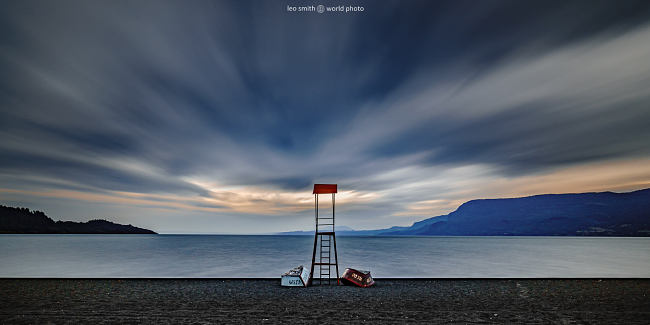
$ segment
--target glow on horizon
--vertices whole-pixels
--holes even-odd
[[[367,206],[385,203],[405,192],[412,193],[414,201],[397,203],[398,209],[388,215],[395,217],[387,220],[385,215],[375,217],[374,221],[380,220],[385,223],[355,223],[347,220],[346,225],[352,224],[356,229],[370,229],[396,225],[405,226],[419,220],[452,212],[461,204],[471,199],[517,197],[541,194],[607,191],[629,191],[650,187],[650,158],[642,159],[605,162],[573,166],[543,174],[512,177],[494,176],[486,166],[456,167],[430,178],[421,176],[426,171],[415,167],[409,171],[409,177],[421,178],[419,182],[410,182],[393,188],[370,192],[344,190],[345,184],[338,184],[342,190],[337,194],[337,207],[340,215],[346,216],[347,212],[362,209]],[[62,199],[119,205],[156,211],[189,211],[215,213],[238,213],[271,217],[276,216],[296,215],[300,218],[310,220],[313,207],[313,196],[310,191],[279,192],[275,190],[259,187],[243,187],[220,190],[209,182],[195,181],[197,185],[202,184],[211,193],[208,197],[111,191],[100,193],[56,189],[36,191],[0,188],[3,198],[14,195]],[[422,201],[416,199],[426,195]],[[400,175],[407,177],[403,170]],[[279,226],[277,231],[284,230]],[[458,174],[459,170],[466,174]]]

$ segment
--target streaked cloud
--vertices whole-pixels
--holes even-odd
[[[233,1],[153,2],[23,1],[7,3],[0,17],[0,202],[44,209],[56,216],[75,218],[112,212],[107,205],[123,206],[119,213],[131,223],[165,231],[266,232],[310,227],[313,203],[309,187],[315,182],[339,183],[343,191],[338,197],[345,224],[361,229],[405,224],[430,216],[447,213],[467,199],[600,190],[632,190],[649,185],[650,133],[650,6],[644,1],[595,5],[590,2],[408,2],[365,3],[367,10],[357,15],[289,15],[283,2]]]

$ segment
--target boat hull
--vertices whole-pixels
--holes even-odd
[[[282,275],[281,280],[281,286],[298,287],[306,287],[309,279],[309,271],[302,266],[294,269]]]
[[[370,273],[370,271],[356,270],[357,269],[346,268],[346,269],[341,277],[341,282],[347,285],[355,285],[361,287],[368,287],[373,286],[375,282]]]

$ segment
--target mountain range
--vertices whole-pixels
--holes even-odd
[[[337,235],[342,236],[630,236],[645,237],[650,236],[650,188],[626,193],[605,192],[568,194],[548,194],[514,198],[472,200],[462,204],[454,211],[446,215],[433,217],[416,222],[410,226],[371,230],[356,230],[343,226],[337,226]],[[54,221],[42,212],[0,205],[0,233],[123,234],[156,234],[153,231],[128,225],[123,225],[104,220],[93,220],[86,222]],[[284,232],[280,235],[313,235],[313,231]]]
[[[408,227],[393,227],[385,229],[353,231],[349,230],[337,231],[337,235],[374,236],[550,236],[650,236],[650,188],[632,192],[624,193],[605,192],[569,194],[548,194],[517,198],[487,199],[472,200],[464,203],[451,213],[422,220]],[[313,231],[281,232],[284,235],[313,235]]]
[[[151,230],[135,227],[131,225],[123,225],[100,219],[92,220],[85,222],[59,221],[54,221],[41,211],[31,211],[26,208],[9,207],[0,205],[0,234],[157,234]]]

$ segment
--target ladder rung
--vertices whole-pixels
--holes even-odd
[[[315,262],[314,265],[331,265],[333,266],[337,264],[335,263],[323,263]]]
[[[317,232],[317,235],[332,235],[335,233],[333,232]]]

